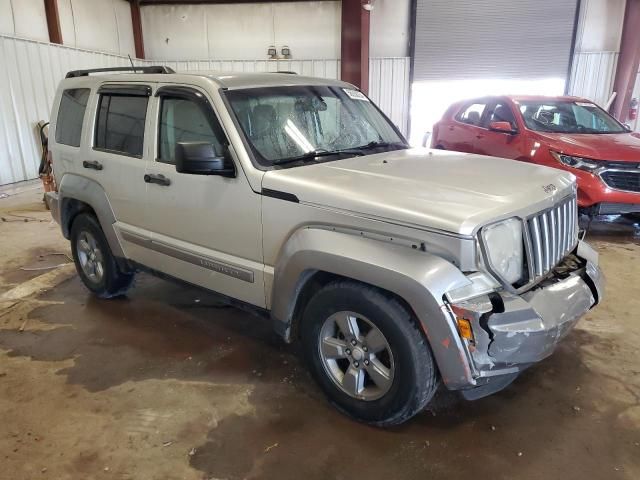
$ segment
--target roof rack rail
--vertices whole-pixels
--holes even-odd
[[[102,68],[78,70],[70,71],[67,73],[65,78],[73,78],[87,76],[92,73],[124,72],[128,72],[150,74],[171,74],[176,72],[169,67],[163,66],[149,66],[147,67],[118,67]]]

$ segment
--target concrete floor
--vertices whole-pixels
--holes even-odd
[[[68,262],[69,247],[40,201],[42,193],[31,186],[0,200],[0,479],[209,479],[274,478],[281,479],[424,478],[563,479],[640,479],[640,337],[637,313],[640,309],[640,228],[625,219],[591,224],[590,233],[608,280],[606,301],[579,323],[553,356],[523,374],[512,386],[497,395],[468,403],[449,393],[438,394],[434,406],[404,426],[384,431],[349,421],[329,406],[306,372],[294,347],[281,344],[266,322],[220,303],[213,295],[142,275],[128,298],[106,301],[95,299],[82,287],[71,264],[51,269],[32,270]]]

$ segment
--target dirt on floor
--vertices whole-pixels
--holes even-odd
[[[329,405],[306,372],[295,346],[284,345],[272,332],[269,322],[224,304],[215,295],[140,274],[129,296],[112,300],[96,300],[82,285],[68,259],[69,247],[41,203],[41,191],[31,186],[0,201],[0,479],[296,479],[433,479],[446,478],[539,479],[640,479],[640,327],[637,313],[640,309],[640,227],[627,219],[610,218],[590,225],[589,230],[608,281],[605,301],[585,317],[551,357],[525,372],[506,391],[470,403],[449,392],[440,392],[430,408],[404,426],[385,430],[365,426],[347,419]]]

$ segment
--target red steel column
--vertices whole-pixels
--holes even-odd
[[[370,11],[363,9],[363,0],[342,0],[341,43],[341,79],[357,86],[366,94],[369,84],[369,47]]]
[[[137,58],[144,59],[145,57],[143,38],[140,10],[139,0],[130,0],[130,4],[132,23],[133,32],[134,36],[135,54]]]
[[[44,0],[45,11],[50,42],[53,43],[62,44],[63,42],[60,24],[58,8],[57,4],[57,0]]]
[[[623,122],[628,119],[629,105],[640,65],[640,0],[627,0],[622,34],[620,51],[614,85],[614,90],[617,94],[611,112],[619,121]]]

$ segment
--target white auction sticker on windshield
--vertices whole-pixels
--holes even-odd
[[[369,101],[367,97],[361,92],[356,90],[343,88],[343,90],[351,99],[365,101]]]
[[[583,107],[594,107],[596,106],[592,103],[588,102],[581,102],[577,101],[576,100],[575,105]]]

